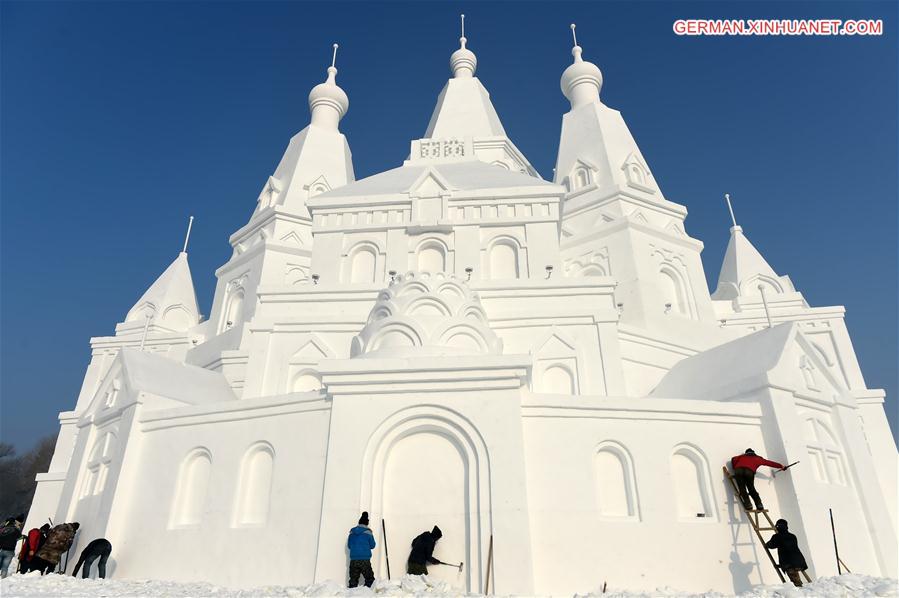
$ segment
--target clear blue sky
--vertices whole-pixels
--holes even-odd
[[[897,3],[710,2],[344,3],[0,2],[0,141],[2,212],[0,280],[2,437],[22,449],[57,427],[57,412],[73,408],[90,354],[88,338],[112,334],[114,326],[180,249],[188,214],[196,216],[189,257],[202,311],[209,313],[216,269],[229,257],[228,236],[248,220],[260,190],[292,135],[308,123],[308,90],[324,78],[332,41],[341,43],[338,80],[352,102],[342,126],[351,146],[358,179],[401,164],[411,139],[421,137],[448,71],[448,57],[458,44],[458,13],[465,12],[469,47],[478,54],[478,70],[511,137],[545,178],[550,178],[566,103],[559,89],[559,75],[570,62],[569,22],[576,21],[585,56],[603,69],[603,102],[621,110],[667,197],[688,207],[687,232],[705,242],[704,265],[713,287],[728,237],[729,220],[721,195],[729,190],[745,232],[779,273],[788,274],[813,306],[842,304],[868,386],[888,389],[888,408],[895,431],[897,376]],[[883,18],[882,37],[677,37],[671,27],[677,18]]]

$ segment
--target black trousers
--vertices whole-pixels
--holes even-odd
[[[407,573],[414,575],[427,575],[428,573],[427,565],[423,563],[415,563],[411,561],[407,561]]]
[[[374,575],[370,561],[371,560],[351,560],[349,567],[349,579],[348,588],[358,587],[359,577],[362,576],[366,587],[371,587],[374,581]]]
[[[102,553],[93,552],[87,555],[82,552],[83,565],[82,578],[89,578],[91,566],[95,560],[99,559],[98,566],[99,578],[105,579],[106,573],[106,565],[111,552],[111,550],[100,552]]]
[[[28,562],[28,571],[40,571],[42,575],[53,572],[56,566],[55,564],[34,555]]]
[[[754,483],[755,472],[749,468],[739,467],[734,470],[734,478],[738,487],[741,500],[746,509],[751,509],[750,496],[755,504],[757,509],[761,510],[763,506],[761,499],[755,488]]]

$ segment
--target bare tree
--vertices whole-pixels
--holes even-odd
[[[0,518],[28,512],[36,489],[36,474],[47,471],[54,452],[56,440],[56,435],[41,438],[32,449],[25,453],[17,456],[14,447],[7,443],[0,443]]]

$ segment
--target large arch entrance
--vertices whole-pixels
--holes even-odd
[[[489,463],[484,442],[469,422],[451,410],[435,406],[418,406],[397,413],[385,420],[373,436],[366,452],[362,493],[362,509],[370,508],[373,516],[372,527],[378,529],[382,516],[386,522],[392,576],[403,575],[411,543],[417,535],[438,525],[444,533],[433,555],[441,561],[465,563],[463,571],[441,565],[429,566],[429,574],[465,591],[482,590],[487,545],[490,533]],[[377,551],[373,563],[377,576],[386,577],[386,562],[381,551]]]

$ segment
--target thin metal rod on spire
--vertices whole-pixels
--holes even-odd
[[[332,62],[331,66],[332,68],[336,68],[336,56],[339,45],[336,43],[334,43],[333,46]]]
[[[465,38],[465,15],[461,13],[461,37]]]
[[[147,337],[149,325],[152,318],[152,314],[147,313],[145,317],[146,319],[145,324],[142,335],[140,345],[140,351],[143,351],[144,349]]]
[[[733,225],[736,228],[737,224],[732,206],[731,201],[729,194],[730,193],[725,193],[725,197],[728,208],[732,219]]]
[[[574,44],[574,46],[578,46],[576,35],[576,24],[572,23],[570,27],[572,33]]]
[[[191,216],[189,218],[189,222],[183,247],[182,253],[186,253],[187,251],[189,239],[191,233],[192,223],[195,217]]]
[[[765,289],[764,285],[758,285],[758,289],[761,295],[764,309],[769,329],[773,326],[771,317],[765,293]]]

